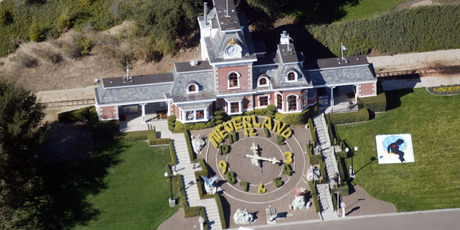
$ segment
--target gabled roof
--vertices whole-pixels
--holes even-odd
[[[321,86],[325,85],[329,86],[340,85],[347,85],[360,83],[365,82],[377,81],[375,73],[370,65],[358,65],[356,66],[350,66],[339,68],[329,68],[313,70],[305,71],[306,78],[310,82],[315,86]]]
[[[199,71],[177,72],[176,67],[173,71],[174,77],[174,82],[173,86],[170,91],[166,96],[167,98],[171,98],[174,103],[184,103],[193,101],[197,102],[205,100],[213,100],[217,97],[215,95],[214,78],[214,74],[212,68],[206,69]],[[187,86],[191,83],[189,82],[193,82],[199,86],[198,92],[194,93],[187,93]],[[201,63],[206,63],[205,61]]]

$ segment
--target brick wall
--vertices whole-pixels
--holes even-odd
[[[251,79],[250,68],[248,65],[241,65],[243,66],[222,67],[218,68],[216,72],[217,72],[218,84],[218,91],[223,92],[233,91],[237,91],[241,89],[249,89],[251,86],[251,82],[250,84]],[[240,74],[239,83],[239,88],[233,89],[228,89],[228,75],[232,72],[237,72]]]
[[[376,96],[376,90],[375,83],[364,83],[359,85],[359,96],[361,97],[372,96]]]
[[[117,107],[115,106],[109,106],[107,107],[101,107],[101,118],[104,119],[116,119],[118,118],[117,113]]]

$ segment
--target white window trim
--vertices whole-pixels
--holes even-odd
[[[286,99],[287,111],[293,112],[295,111],[299,111],[299,95],[295,94],[290,94],[288,95],[287,95]],[[295,102],[296,100],[296,110],[289,110],[289,102],[288,100],[290,96],[294,96],[296,97]]]
[[[262,76],[264,77],[259,77],[257,81],[257,85],[258,87],[262,87],[269,86],[269,81],[268,77]],[[266,82],[268,82],[264,85],[259,84],[259,83],[261,79],[266,79]]]
[[[208,119],[208,112],[207,108],[196,108],[198,109],[184,110],[180,109],[181,119],[182,122],[185,123],[201,122],[209,120]],[[203,110],[204,112],[204,114],[203,119],[196,120],[196,111],[198,110]],[[194,117],[192,120],[187,120],[186,115],[187,112],[191,112],[189,111],[193,111]]]
[[[239,89],[240,87],[240,80],[241,74],[239,72],[235,71],[232,71],[228,73],[227,78],[227,89]],[[237,75],[237,86],[231,87],[230,86],[230,80],[229,78],[232,73],[236,73]]]
[[[284,111],[285,106],[284,105],[284,96],[280,93],[276,93],[275,96],[275,106],[277,109],[278,110]],[[278,95],[282,96],[281,97],[281,108],[278,108]]]
[[[187,87],[186,91],[188,92],[186,93],[198,93],[199,89],[199,86],[197,84],[193,83],[192,84],[188,84]],[[196,90],[194,91],[189,91],[189,87],[192,85],[194,85]]]
[[[286,74],[285,78],[286,82],[297,82],[298,80],[298,73],[295,71],[290,71]],[[293,80],[289,80],[289,77],[288,77],[290,73],[294,73],[295,79]]]
[[[230,115],[241,114],[242,108],[241,110],[242,106],[242,101],[227,101],[228,106],[227,107],[227,114]],[[231,103],[238,103],[238,112],[233,112],[232,114],[231,109]]]
[[[255,108],[266,108],[269,104],[270,106],[270,103],[271,95],[269,94],[267,95],[258,95],[257,98],[257,107]],[[268,97],[268,104],[265,106],[261,106],[260,103],[260,97]]]

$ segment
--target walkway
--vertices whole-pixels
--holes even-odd
[[[187,201],[190,207],[199,206],[203,206],[208,220],[208,225],[210,229],[222,229],[220,217],[218,208],[215,199],[200,199],[198,191],[198,187],[196,183],[195,175],[195,171],[201,170],[200,166],[194,169],[191,161],[189,155],[185,138],[183,133],[174,134],[168,130],[167,123],[164,119],[164,121],[152,122],[147,123],[154,126],[158,134],[159,131],[161,138],[171,138],[173,141],[174,149],[177,157],[176,172],[181,175],[184,185]]]
[[[328,179],[328,184],[318,184],[317,189],[321,207],[321,215],[323,220],[336,219],[337,215],[334,213],[334,209],[332,205],[332,201],[330,192],[330,188],[336,186],[336,181],[334,180],[339,174],[336,157],[335,158],[334,148],[331,144],[330,139],[328,134],[328,130],[326,122],[324,113],[321,113],[321,115],[314,117],[313,120],[316,130],[318,138],[318,144],[321,148],[321,150],[325,164],[327,177]]]

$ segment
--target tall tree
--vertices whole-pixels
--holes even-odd
[[[39,188],[40,180],[37,174],[38,165],[36,161],[38,150],[45,137],[46,125],[41,122],[44,117],[44,105],[37,101],[37,97],[29,91],[19,87],[15,87],[13,83],[0,78],[0,229],[17,228],[17,224],[22,225],[26,222],[29,222],[30,212],[27,210],[32,207],[35,191]]]

